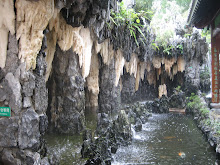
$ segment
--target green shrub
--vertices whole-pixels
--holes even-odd
[[[219,134],[220,136],[220,123],[216,123],[215,121],[214,125],[214,129],[218,136]]]
[[[187,104],[187,108],[191,110],[198,110],[202,108],[203,106],[203,104],[202,104],[200,99],[198,95],[195,95],[193,92],[189,98],[189,100]]]
[[[211,124],[211,120],[210,119],[206,119],[205,121],[205,125],[208,126],[212,125]]]
[[[181,86],[176,86],[178,87],[174,88],[176,92],[181,92],[182,90],[181,91]]]
[[[209,114],[209,109],[207,108],[203,108],[199,109],[200,113],[204,116],[208,114]]]
[[[141,29],[143,26],[141,23],[141,19],[143,18],[149,20],[150,20],[152,16],[151,17],[152,12],[150,11],[145,11],[135,12],[135,10],[133,9],[128,9],[125,7],[123,2],[119,3],[118,4],[119,8],[119,12],[111,11],[111,17],[110,17],[113,23],[117,26],[124,26],[128,28],[130,32],[130,36],[134,38],[137,45],[138,47],[139,45],[137,41],[136,33],[140,33],[141,36],[146,40],[145,36],[142,31]],[[141,38],[142,42],[144,42]]]
[[[141,12],[142,11],[148,12],[149,14],[148,15],[149,20],[151,20],[153,16],[153,12],[152,10],[151,12],[152,4],[154,0],[146,0],[148,1],[144,0],[136,0],[136,3],[134,8],[137,13]],[[149,11],[151,11],[150,14]]]
[[[181,54],[183,54],[183,46],[184,45],[181,44],[177,45],[177,48],[181,50]]]

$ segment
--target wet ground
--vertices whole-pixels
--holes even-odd
[[[46,143],[47,141],[48,152],[51,157],[52,154],[56,155],[57,158],[60,159],[60,165],[73,165],[71,164],[77,165],[81,165],[85,164],[85,160],[81,159],[81,154],[80,154],[82,142],[82,137],[79,135],[72,136],[64,135],[53,134],[49,134],[45,136]]]
[[[147,164],[166,165],[213,165],[215,162],[215,153],[203,136],[201,132],[197,127],[191,116],[182,115],[178,114],[153,114],[149,119],[147,123],[143,125],[143,130],[140,132],[133,132],[134,135],[132,144],[130,146],[124,147],[119,148],[117,152],[113,157],[114,158],[113,165],[119,164],[117,165],[130,164],[128,165],[136,164],[149,165]]]

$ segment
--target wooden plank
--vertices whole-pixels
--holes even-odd
[[[215,37],[213,37],[213,32],[214,26],[212,26],[212,35],[211,46],[212,62],[211,60],[212,64],[212,103],[219,103],[219,82],[220,84],[219,79],[219,39],[218,39]]]
[[[185,114],[185,109],[171,108],[169,108],[169,112],[174,113],[181,113]]]

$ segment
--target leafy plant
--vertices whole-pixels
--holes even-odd
[[[210,126],[211,124],[211,120],[210,119],[206,119],[205,121],[205,125]]]
[[[183,54],[183,46],[184,45],[181,44],[177,45],[177,48],[181,50],[181,54]]]
[[[132,38],[133,36],[138,47],[139,45],[137,39],[137,35],[136,37],[137,32],[146,40],[145,36],[142,31],[141,29],[143,26],[141,23],[141,18],[150,20],[149,16],[151,12],[149,11],[142,11],[138,12],[138,13],[133,10],[135,9],[128,9],[125,7],[123,2],[119,3],[118,2],[119,8],[119,12],[111,11],[111,17],[110,17],[113,23],[117,26],[125,26],[129,29],[130,35]],[[142,42],[144,42],[141,38]]]
[[[198,110],[200,111],[200,113],[204,116],[205,116],[210,113],[209,112],[208,108],[202,108]]]
[[[189,98],[189,102],[187,104],[187,108],[193,110],[198,110],[202,108],[203,106],[203,104],[202,104],[200,99],[198,95],[195,95],[195,93],[191,93],[191,96]]]
[[[156,51],[159,51],[159,49],[158,45],[154,42],[151,43],[153,49]]]
[[[148,1],[144,0],[136,0],[136,2],[135,7],[134,7],[136,12],[145,11],[149,11],[152,7],[152,6],[154,0],[146,0]],[[151,17],[152,19],[152,14]]]
[[[176,92],[181,92],[182,90],[181,91],[181,86],[176,86],[178,87],[174,88]]]
[[[171,51],[174,47],[171,45],[172,46],[168,46],[164,48],[163,52],[168,55],[172,54],[171,53]]]
[[[183,35],[185,36],[183,37],[187,38],[191,37],[191,34],[187,33]]]

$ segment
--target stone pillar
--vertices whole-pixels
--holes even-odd
[[[71,50],[73,49],[67,50],[69,51],[63,52],[57,45],[55,56],[53,61],[53,65],[52,74],[47,85],[49,89],[49,107],[47,112],[49,119],[51,129],[59,133],[68,134],[75,134],[79,133],[83,130],[84,126],[85,119],[84,118],[85,102],[84,81],[82,75],[82,71],[79,65],[78,55]]]
[[[111,116],[113,116],[118,113],[116,112],[118,111],[121,100],[120,99],[120,89],[119,84],[116,88],[115,83],[116,76],[115,69],[115,63],[114,59],[112,59],[109,65],[102,64],[100,68],[99,79],[99,83],[100,89],[98,101],[99,105],[99,112],[108,114]]]

